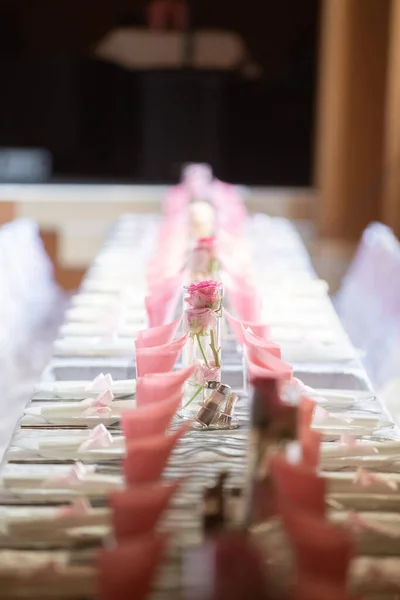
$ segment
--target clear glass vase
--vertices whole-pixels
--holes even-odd
[[[183,319],[184,331],[189,335],[183,350],[182,361],[182,366],[186,368],[191,366],[195,367],[193,375],[185,382],[181,413],[184,418],[195,418],[204,403],[206,386],[208,381],[221,381],[221,331],[223,288],[221,282],[211,281],[203,281],[185,286],[184,291],[184,301]]]

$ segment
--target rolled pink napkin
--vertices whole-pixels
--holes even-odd
[[[253,287],[248,285],[244,287],[240,287],[230,283],[226,283],[225,286],[227,293],[229,299],[238,316],[242,320],[256,322],[260,321],[262,303],[257,290]]]
[[[181,404],[182,398],[182,394],[171,399],[143,406],[136,409],[123,412],[121,418],[123,432],[127,440],[133,440],[145,437],[163,434],[170,424],[178,408]]]
[[[350,562],[354,554],[354,549],[351,535],[342,528],[337,527],[315,514],[301,510],[291,504],[282,503],[280,508],[285,528],[289,536],[294,553],[297,566],[298,582],[301,583],[311,577],[324,580],[333,585],[345,587]]]
[[[139,407],[153,403],[168,400],[181,394],[182,387],[184,383],[193,373],[196,369],[195,364],[185,369],[163,373],[152,373],[138,378],[136,382],[136,403]]]
[[[148,595],[156,570],[166,546],[166,536],[151,534],[123,542],[112,549],[103,549],[99,551],[97,561],[99,582],[99,600],[144,600]]]
[[[136,348],[151,347],[158,346],[172,342],[183,318],[179,317],[172,322],[168,324],[150,328],[143,330],[137,332],[137,338],[135,344]]]
[[[172,370],[177,360],[181,353],[187,338],[187,334],[170,343],[148,348],[136,348],[136,369],[137,377],[141,377],[148,374],[155,373],[164,373]]]
[[[133,485],[145,483],[151,483],[157,481],[160,477],[171,452],[174,447],[190,426],[190,422],[185,422],[177,431],[168,436],[160,435],[143,438],[135,441],[128,441],[127,446],[127,453],[123,464],[125,478],[128,485]]]
[[[152,287],[149,295],[145,297],[145,305],[148,317],[150,327],[156,327],[164,325],[170,321],[174,312],[182,287],[183,277],[180,273],[179,275],[168,279],[160,283],[159,277],[157,277],[157,284]]]
[[[287,381],[291,380],[293,373],[293,368],[282,360],[272,355],[270,355],[262,360],[254,353],[252,349],[248,349],[246,358],[248,369],[248,374],[250,382],[252,382],[258,378],[278,378]]]
[[[232,331],[235,336],[238,343],[243,346],[245,342],[245,337],[242,330],[242,325],[246,330],[250,329],[252,333],[259,337],[265,340],[270,340],[270,331],[268,325],[256,322],[248,321],[242,321],[232,316],[225,308],[223,314],[227,319]]]
[[[320,461],[320,455],[322,434],[319,432],[311,429],[307,432],[303,431],[300,436],[301,449],[302,453],[301,463],[305,466],[315,471],[318,469]]]
[[[281,349],[279,345],[271,340],[266,340],[257,336],[253,333],[247,330],[243,325],[241,325],[244,343],[244,346],[252,351],[255,356],[256,356],[262,361],[266,358],[268,361],[268,356],[272,354],[274,356],[280,359],[281,357]]]
[[[126,490],[114,492],[109,496],[108,503],[111,509],[112,517],[112,523],[117,542],[149,533],[153,530],[162,514],[167,507],[172,496],[181,484],[181,480],[169,485],[164,485],[160,483],[134,486]]]
[[[308,433],[311,428],[314,412],[316,407],[316,403],[314,401],[303,394],[300,399],[299,410],[299,437],[303,432]]]
[[[275,453],[270,460],[270,468],[273,479],[278,495],[283,501],[296,507],[323,517],[325,513],[325,500],[326,482],[324,478],[319,477],[311,470],[299,465],[294,465],[288,462],[283,454],[279,453]],[[279,509],[279,499],[278,501],[278,511]]]

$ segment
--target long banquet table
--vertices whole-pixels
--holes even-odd
[[[256,214],[249,218],[248,233],[256,278],[263,296],[263,318],[271,327],[272,338],[281,344],[283,358],[294,365],[295,376],[314,388],[355,390],[357,412],[370,411],[382,416],[382,421],[391,421],[380,401],[370,393],[371,385],[356,350],[352,346],[335,313],[324,284],[317,279],[299,234],[291,223],[285,220]],[[80,290],[74,298],[54,346],[54,354],[32,399],[32,406],[37,406],[46,401],[46,395],[40,391],[41,384],[58,380],[90,380],[101,372],[110,373],[116,379],[135,377],[133,341],[130,336],[107,339],[89,339],[84,335],[73,337],[69,332],[81,331],[85,310],[91,312],[103,303],[110,307],[123,290],[132,310],[131,328],[141,329],[146,321],[143,301],[145,289],[145,267],[152,250],[159,217],[155,215],[126,215],[112,227],[100,253],[89,270]],[[243,356],[229,332],[225,331],[222,361],[223,365],[223,381],[231,385],[239,396],[237,411],[241,427],[233,431],[188,431],[172,453],[165,475],[166,479],[190,474],[190,478],[174,499],[163,521],[162,527],[175,534],[154,587],[154,598],[179,598],[181,590],[181,555],[184,547],[201,541],[201,498],[205,486],[224,470],[229,473],[229,485],[242,486],[244,482],[249,420],[249,404],[243,368]],[[48,430],[35,427],[24,417],[20,422],[6,457],[2,475],[16,473],[25,466],[17,461],[30,455],[30,470],[43,468],[42,461],[32,450],[35,437],[48,435]],[[378,439],[399,439],[398,431],[392,422],[375,433]],[[0,492],[0,505],[10,503],[10,493],[3,488]],[[120,464],[109,464],[110,473],[120,474]],[[304,281],[311,292],[302,292]],[[60,436],[68,435],[65,429],[58,432]],[[112,427],[113,434],[120,429]],[[173,427],[180,425],[178,419]],[[51,435],[58,431],[52,428]]]

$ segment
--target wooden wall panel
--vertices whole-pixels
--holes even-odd
[[[392,228],[399,237],[400,233],[400,0],[392,0],[390,24],[390,41],[388,57],[388,76],[385,123],[384,181],[383,190],[383,197],[381,217],[383,221]]]
[[[380,216],[380,187],[382,172],[383,134],[389,11],[390,0],[324,0],[322,5],[319,90],[318,104],[315,181],[319,194],[316,214],[319,232],[323,236],[355,240],[368,223]]]

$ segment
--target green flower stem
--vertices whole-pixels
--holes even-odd
[[[209,368],[210,367],[201,342],[200,336],[199,334],[195,334],[195,336],[198,342],[200,350],[206,366]]]
[[[188,401],[183,407],[183,409],[186,409],[191,403],[200,393],[203,389],[203,386],[200,385],[197,389],[196,391],[191,397]]]
[[[215,344],[215,339],[214,332],[211,328],[210,335],[211,340],[210,347],[214,357],[215,367],[217,368],[221,368],[220,360],[219,355],[219,351],[220,349],[217,350]]]

